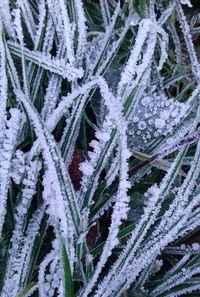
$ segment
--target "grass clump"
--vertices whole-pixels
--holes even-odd
[[[120,1],[110,0],[91,1],[73,0],[22,0],[16,1],[2,0],[0,4],[0,234],[0,289],[2,297],[54,296],[77,297],[147,296],[152,297],[198,296],[200,289],[200,248],[198,236],[200,224],[200,195],[199,188],[200,166],[200,133],[198,129],[200,118],[199,102],[200,84],[200,71],[197,39],[200,33],[200,19],[196,4],[186,0],[156,1],[141,0]]]

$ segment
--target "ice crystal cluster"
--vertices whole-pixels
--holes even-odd
[[[200,246],[198,240],[200,224],[200,134],[199,130],[200,118],[199,98],[200,94],[200,67],[196,41],[200,36],[200,18],[190,0],[132,0],[128,1],[106,0],[93,1],[87,0],[0,0],[0,297],[13,297],[157,297],[200,296]]]
[[[129,145],[133,150],[137,150],[145,147],[153,140],[161,136],[166,136],[171,134],[176,127],[177,127],[181,120],[187,112],[188,108],[187,104],[176,101],[172,98],[168,99],[165,95],[161,93],[162,94],[144,94],[144,96],[138,103],[133,114],[129,121],[128,137],[128,141]]]

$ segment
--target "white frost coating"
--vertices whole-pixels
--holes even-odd
[[[136,87],[145,71],[151,62],[151,57],[153,56],[157,40],[158,39],[161,51],[160,59],[158,67],[158,70],[161,70],[168,56],[167,52],[168,38],[167,34],[160,25],[151,19],[143,19],[140,23],[136,38],[135,43],[127,63],[122,73],[120,81],[118,85],[118,98],[122,97],[126,98],[131,91]],[[144,46],[143,54],[141,58],[141,53]]]
[[[128,95],[127,92],[130,88],[132,90],[138,83],[143,74],[145,70],[151,62],[151,58],[153,55],[155,49],[157,32],[158,25],[154,23],[151,19],[143,19],[140,23],[135,42],[134,46],[127,63],[122,73],[120,81],[118,85],[118,97],[124,96],[125,97]],[[144,51],[142,59],[141,57],[142,47],[146,45],[147,48]]]
[[[81,87],[76,89],[71,93],[69,93],[66,97],[62,97],[62,99],[55,110],[53,112],[48,118],[46,124],[47,128],[51,131],[53,130],[58,122],[61,118],[67,111],[73,102],[73,101],[77,99],[77,102],[72,111],[71,117],[68,119],[73,121],[73,127],[71,126],[67,126],[62,137],[60,145],[61,147],[65,139],[66,135],[67,135],[73,138],[74,134],[78,133],[77,132],[77,128],[76,124],[78,120],[79,121],[88,96],[88,92],[95,87],[99,85],[100,85],[101,79],[100,77],[93,77],[92,80],[86,83]],[[70,159],[73,149],[73,144],[70,140],[66,149],[67,154],[66,157],[66,163],[68,167],[70,160]],[[104,133],[103,137],[108,139],[109,139],[109,134]],[[97,134],[98,136],[97,138],[101,136]]]
[[[156,258],[163,248],[165,246],[178,237],[178,232],[182,226],[186,223],[191,214],[192,209],[194,209],[199,202],[199,197],[195,197],[195,201],[192,202],[185,210],[185,214],[180,221],[176,221],[176,224],[172,228],[172,229],[168,231],[167,236],[163,233],[161,238],[152,237],[156,239],[149,240],[149,245],[151,242],[151,247],[145,245],[144,249],[138,251],[137,255],[132,255],[132,259],[130,256],[126,259],[127,266],[123,265],[123,269],[120,269],[118,276],[115,269],[115,279],[112,280],[112,288],[114,293],[114,288],[118,288],[124,283],[122,287],[119,292],[122,293],[124,289],[128,289],[130,285],[135,279],[141,270],[143,270],[152,260]],[[97,296],[109,296],[107,292],[103,295],[99,291]],[[114,295],[114,294],[110,296],[120,296],[120,294]]]
[[[147,126],[147,125],[145,121],[140,121],[138,124],[139,131],[140,130],[145,130]]]
[[[95,75],[93,74],[101,75],[104,69],[105,66],[104,66],[102,71],[102,67],[101,66],[97,73],[95,73],[95,69],[97,65],[99,62],[100,58],[104,52],[105,48],[106,50],[107,45],[110,40],[114,27],[116,23],[117,18],[120,10],[120,2],[118,2],[113,15],[111,19],[111,21],[109,25],[106,29],[105,35],[101,39],[99,43],[99,46],[98,55],[94,55],[94,60],[92,64],[89,60],[88,62],[88,66],[90,74],[90,76]],[[117,48],[113,46],[112,50]],[[113,55],[113,51],[111,51],[112,53]],[[106,64],[107,66],[107,63]],[[93,65],[90,65],[91,64]]]
[[[61,79],[54,75],[52,75],[47,87],[45,96],[44,97],[44,106],[42,110],[41,115],[44,120],[47,120],[48,116],[50,116],[53,112],[55,110],[56,104],[58,100],[60,90],[61,86]],[[72,103],[72,101],[69,101],[69,108]]]
[[[120,285],[125,284],[126,288],[128,288],[128,283],[131,283],[143,268],[151,262],[150,257],[151,254],[147,253],[147,258],[142,252],[138,254],[142,255],[138,257],[138,263],[135,257],[142,241],[146,234],[149,229],[155,221],[158,214],[160,210],[162,200],[165,198],[172,184],[172,177],[174,180],[174,171],[176,167],[176,160],[164,178],[159,188],[155,185],[149,189],[146,195],[148,195],[148,206],[144,210],[144,214],[136,227],[132,233],[131,238],[130,238],[126,247],[117,260],[110,271],[107,277],[104,278],[103,282],[99,284],[95,297],[105,296],[109,296],[107,293],[107,288],[108,284],[112,282],[113,297],[114,295],[114,290],[118,288]],[[152,244],[156,251],[157,249],[160,250],[162,245],[153,245],[155,242],[150,240],[149,244]],[[177,161],[182,158],[183,151],[177,156]],[[166,242],[171,239],[172,240],[174,239],[171,237],[166,238]],[[130,269],[130,273],[129,277],[127,276],[128,272],[128,269]],[[152,256],[156,256],[154,252],[153,251]],[[145,245],[146,250],[148,251],[147,245]],[[123,271],[122,268],[122,263],[124,263],[123,266]],[[189,212],[187,212],[188,216],[189,216]],[[118,274],[115,272],[118,271]],[[192,204],[192,208],[194,207]]]
[[[190,1],[191,0],[180,0],[180,3],[184,5],[187,5],[188,7],[192,7],[192,5]]]
[[[156,27],[157,29],[157,33],[161,36],[158,36],[160,40],[159,44],[161,52],[161,54],[158,66],[158,71],[161,71],[163,67],[163,66],[166,61],[168,57],[168,53],[167,52],[169,39],[167,34],[163,29],[162,27],[157,25]]]
[[[69,64],[70,63],[66,63],[66,59],[60,59],[52,57],[50,54],[48,55],[45,53],[36,51],[32,51],[26,48],[24,48],[24,54],[26,58],[27,59],[41,67],[54,73],[60,75],[64,78],[66,78],[70,80],[68,81],[72,81],[83,76],[83,71],[81,68],[77,69]],[[9,42],[9,46],[15,55],[20,56],[21,56],[21,52],[19,51],[19,47],[17,43]]]
[[[0,15],[2,22],[0,20],[0,26],[2,26],[2,23],[4,24],[8,33],[11,38],[15,39],[16,37],[14,28],[14,24],[12,23],[11,16],[11,11],[9,5],[9,0],[1,0],[0,3]]]
[[[149,142],[163,135],[167,136],[169,134],[173,131],[174,127],[176,127],[186,115],[194,99],[194,95],[199,93],[199,87],[189,99],[187,103],[181,103],[171,98],[167,98],[163,93],[157,94],[144,94],[144,97],[137,104],[132,118],[129,119],[128,138],[129,147],[135,149],[139,149],[148,146]]]
[[[109,228],[109,233],[103,250],[101,256],[94,273],[91,279],[87,284],[80,296],[87,297],[97,280],[100,273],[108,258],[111,254],[113,248],[117,245],[118,241],[117,237],[122,220],[126,219],[127,217],[129,198],[127,195],[127,191],[131,184],[128,181],[128,163],[127,161],[130,156],[127,146],[126,131],[127,127],[122,115],[122,107],[119,102],[118,103],[112,94],[103,80],[100,83],[100,90],[103,97],[105,101],[105,104],[108,109],[108,114],[105,121],[106,128],[110,127],[112,129],[113,123],[116,128],[116,131],[118,135],[119,143],[120,165],[120,178],[119,185],[116,197],[116,201],[113,207],[113,211],[111,219],[111,224]],[[96,157],[98,157],[95,151],[90,161],[93,166],[96,165],[95,162]],[[102,133],[100,133],[100,140],[98,134],[96,134],[97,139],[102,143],[103,137]],[[103,142],[103,144],[107,142],[107,137]],[[108,133],[111,133],[109,128]]]
[[[56,143],[43,126],[36,113],[31,105],[24,96],[22,92],[17,92],[17,98],[22,102],[25,107],[29,117],[34,126],[35,132],[39,140],[43,153],[43,155],[47,169],[45,177],[43,181],[44,183],[44,190],[43,194],[45,202],[49,207],[49,213],[59,220],[60,220],[60,227],[64,237],[69,242],[66,248],[70,259],[71,268],[73,272],[74,252],[74,245],[73,245],[75,233],[75,226],[71,216],[71,212],[69,209],[69,205],[65,195],[62,183],[63,182],[64,166],[62,163],[61,157],[56,154]],[[58,174],[57,169],[55,165],[58,161],[60,164],[60,169],[62,170],[62,174]],[[58,212],[54,210],[59,206]]]
[[[176,292],[170,293],[165,295],[165,297],[174,297],[185,296],[183,295],[188,296],[185,294],[189,293],[188,294],[195,292],[199,292],[200,288],[199,284],[195,285],[195,284],[191,286],[188,286],[190,287],[184,289],[176,290]]]
[[[200,272],[200,268],[198,267],[194,267],[196,268],[190,269],[182,268],[180,272],[175,274],[176,275],[172,276],[160,286],[159,285],[158,290],[155,290],[153,291],[151,296],[157,296],[163,292],[165,292],[165,296],[178,296],[180,295],[175,292],[174,294],[172,293],[167,294],[168,291],[173,288],[179,285],[184,284],[188,279],[192,278],[192,276],[196,275]],[[186,255],[183,259],[187,257]],[[184,291],[187,292],[187,289]],[[189,292],[191,292],[190,289]],[[155,295],[152,294],[155,293]]]
[[[100,0],[100,2],[101,12],[104,24],[104,27],[107,28],[109,24],[110,18],[109,8],[108,5],[107,0]]]
[[[23,226],[19,223],[16,229],[13,234],[12,241],[12,246],[9,252],[10,256],[9,255],[8,261],[4,284],[2,291],[2,297],[13,296],[17,296],[17,293],[23,288],[23,284],[27,274],[34,245],[35,239],[38,234],[41,221],[44,215],[44,206],[39,207],[36,211],[29,222],[26,232],[24,232],[24,224]],[[23,211],[22,219],[24,220],[23,214],[26,213],[27,208],[21,209],[19,207],[18,211]],[[32,192],[29,196],[32,197]],[[20,219],[20,216],[17,218]]]
[[[23,152],[19,150],[17,150],[15,154],[15,158],[12,160],[11,171],[11,176],[15,183],[19,185],[21,183],[25,170],[25,157]]]
[[[134,76],[135,72],[136,63],[139,57],[144,43],[148,33],[152,24],[152,20],[148,19],[140,22],[140,24],[138,32],[138,39],[136,36],[136,41],[134,47],[132,51],[128,62],[122,74],[121,79],[121,80],[118,87],[119,89],[118,93],[119,91],[120,94],[125,86],[125,83],[129,84],[132,80],[133,76]]]
[[[42,51],[46,53],[49,53],[52,48],[53,44],[54,34],[55,36],[55,30],[52,18],[53,17],[49,16],[47,18],[46,27],[46,31],[45,33],[43,46]]]
[[[161,152],[159,156],[164,156],[190,142],[189,138],[195,133],[184,138],[184,144],[176,141],[184,136],[199,123],[199,107],[195,118],[196,107],[198,103],[200,83],[196,87],[191,73],[180,73],[182,56],[175,26],[170,26],[172,12],[172,19],[176,18],[175,9],[179,10],[183,29],[193,65],[193,71],[197,80],[199,74],[188,26],[180,10],[183,3],[190,5],[189,1],[171,0],[162,10],[163,1],[147,0],[145,15],[150,17],[139,22],[139,18],[133,10],[134,5],[132,1],[125,1],[125,11],[120,1],[110,0],[100,0],[100,4],[93,4],[101,6],[105,29],[96,32],[90,21],[87,34],[83,0],[44,0],[30,1],[26,0],[8,1],[4,0],[0,5],[0,11],[3,27],[0,38],[0,105],[1,109],[0,126],[0,165],[1,169],[0,186],[4,183],[3,198],[12,189],[13,181],[17,192],[13,229],[4,282],[3,297],[16,297],[27,286],[34,243],[40,229],[45,232],[41,223],[44,218],[46,228],[53,227],[56,239],[53,243],[52,252],[40,261],[39,275],[36,285],[24,295],[30,296],[35,289],[41,297],[62,297],[66,295],[64,279],[63,259],[58,246],[65,244],[67,255],[69,259],[73,282],[81,276],[80,290],[76,295],[87,297],[92,294],[97,297],[120,297],[132,283],[136,293],[153,297],[160,294],[164,296],[180,296],[191,292],[200,287],[194,285],[187,289],[176,290],[175,286],[183,285],[194,275],[199,272],[199,267],[185,271],[180,269],[191,258],[199,254],[199,244],[192,247],[180,247],[176,255],[183,257],[168,274],[168,279],[163,278],[162,283],[148,292],[145,287],[150,277],[157,273],[163,262],[156,259],[162,252],[167,253],[167,245],[181,236],[186,235],[200,225],[199,190],[199,175],[200,149],[198,144],[195,157],[191,156],[196,144],[186,157],[187,148],[183,148],[160,185],[154,184],[144,195],[144,208],[137,224],[130,235],[123,241],[124,249],[115,262],[104,274],[102,270],[118,241],[118,234],[121,229],[122,220],[127,219],[129,197],[126,193],[130,186],[128,179],[128,159],[130,154],[127,148],[127,142],[131,149],[149,149],[152,153]],[[84,118],[94,131],[94,138],[86,155],[87,160],[79,166],[83,174],[80,192],[75,192],[67,169],[79,134],[83,114],[93,102],[93,97],[101,98],[100,119],[94,124],[89,122],[88,113]],[[90,226],[109,208],[111,222],[107,232],[108,236],[98,261],[92,258],[87,248]],[[19,97],[21,110],[28,115],[27,125],[33,124],[35,140],[31,148],[26,146],[27,129],[22,129],[17,140],[12,145],[5,140],[14,138],[7,124],[11,122],[13,116],[6,121],[11,106],[19,103],[15,101],[14,92]],[[167,58],[168,46],[168,36],[165,29],[174,45],[168,61],[178,62],[171,74],[172,78],[165,84],[165,71],[160,72]],[[182,78],[187,83],[180,92],[176,101],[165,96],[171,92],[168,86],[181,83]],[[41,192],[41,198],[44,204],[31,216],[36,191]],[[133,184],[149,173],[144,166],[135,174],[130,173]],[[179,188],[172,188],[183,164],[189,167],[186,177],[181,176],[178,181]],[[23,34],[32,36],[32,41],[25,47]],[[124,65],[123,49],[125,45],[130,54]],[[192,88],[194,91],[188,100],[182,100],[181,94],[186,95]],[[166,212],[164,202],[167,197],[172,200]],[[110,66],[119,66],[114,60],[120,58],[120,68],[112,70]],[[134,37],[129,40],[135,44],[125,42],[127,34]],[[12,179],[11,189],[3,182]],[[171,141],[171,147],[165,150],[166,141]],[[13,20],[9,19],[10,9],[17,6],[11,15]],[[22,66],[23,71],[18,77],[17,72]],[[10,89],[7,93],[7,73]],[[162,17],[157,21],[156,11]],[[15,90],[25,90],[26,95]],[[40,85],[43,75],[46,81]],[[173,245],[169,247],[168,254],[173,249]],[[101,232],[96,236],[101,240]],[[15,36],[11,37],[12,27]],[[27,154],[21,151],[30,149]],[[109,14],[114,11],[112,19]],[[180,268],[179,274],[174,270]],[[59,142],[55,142],[53,134]],[[171,161],[167,160],[168,168]],[[162,137],[163,141],[157,145]]]
[[[86,162],[82,163],[81,164],[79,167],[79,168],[83,173],[86,177],[91,175],[93,173],[94,169],[94,167],[89,162],[85,161]]]
[[[130,28],[131,24],[132,17],[131,19],[131,17],[127,19],[125,23],[121,33],[118,39],[112,43],[111,44],[106,53],[105,59],[103,60],[101,65],[98,69],[96,74],[98,75],[102,75],[104,72],[104,71],[109,63],[109,62],[113,57],[116,53],[120,46],[126,34],[128,29]],[[101,45],[102,41],[103,40],[99,39],[99,45]],[[95,56],[96,50],[94,50],[94,52],[93,56]],[[90,61],[88,58],[88,63],[90,66]],[[116,7],[116,9],[114,10],[116,10],[120,7]]]
[[[195,51],[191,33],[190,32],[190,28],[187,22],[187,20],[182,8],[181,4],[180,4],[179,0],[176,0],[176,8],[180,24],[182,31],[183,32],[186,45],[189,56],[190,56],[191,66],[193,73],[198,83],[200,82],[200,69],[196,53]]]
[[[2,24],[0,20],[0,148],[1,148],[2,139],[3,135],[3,132],[5,128],[6,115],[6,111],[7,93],[7,87],[8,81],[7,83],[6,68],[6,61],[5,50],[2,37]]]
[[[95,78],[89,82],[85,83],[82,87],[75,89],[71,94],[70,92],[67,96],[63,96],[57,107],[54,111],[50,117],[47,122],[47,125],[48,129],[53,130],[56,125],[63,115],[67,110],[72,102],[77,98],[75,97],[82,97],[79,95],[84,95],[84,93],[86,93],[91,89],[97,85],[98,85],[99,78]]]
[[[71,66],[73,65],[75,61],[74,48],[73,42],[74,38],[74,33],[73,24],[71,23],[70,22],[68,14],[68,10],[66,8],[66,4],[64,0],[47,0],[47,4],[51,15],[53,19],[55,28],[60,39],[60,40],[64,39],[65,41],[65,45],[67,52],[67,58]]]
[[[2,230],[4,222],[7,194],[8,189],[9,185],[11,166],[12,159],[16,145],[17,138],[19,129],[20,129],[20,122],[22,118],[22,116],[19,110],[15,109],[11,109],[10,114],[11,114],[11,118],[7,121],[6,126],[7,124],[7,129],[4,130],[4,134],[2,146],[0,152],[0,190],[1,195],[0,204],[0,238],[1,236]]]
[[[48,117],[49,116],[53,113],[59,100],[59,95],[61,91],[62,76],[61,78],[59,75],[59,77],[55,74],[53,75],[52,75],[49,81],[48,86],[46,90],[46,93],[44,97],[44,105],[41,114],[43,119],[46,121]],[[61,44],[58,49],[56,57],[59,58],[65,58],[64,43],[62,40]],[[68,100],[69,104],[65,107],[67,108],[71,107],[73,100]]]
[[[42,297],[46,297],[50,288],[51,287],[44,286],[46,285],[45,280],[45,270],[48,264],[52,262],[57,256],[57,255],[54,249],[47,255],[40,265],[39,271],[38,282],[39,296]]]
[[[166,243],[165,240],[167,241],[171,239],[172,240],[178,236],[178,230],[186,223],[188,219],[191,215],[191,212],[199,202],[199,196],[196,197],[190,202],[187,200],[190,196],[192,190],[191,185],[188,181],[189,179],[193,184],[192,180],[194,179],[195,180],[198,175],[199,169],[197,168],[198,166],[193,166],[195,167],[191,168],[191,172],[180,189],[180,190],[184,192],[185,196],[183,200],[179,193],[178,193],[172,205],[170,205],[171,217],[167,211],[162,219],[160,226],[158,226],[157,230],[152,236],[152,238],[159,239],[159,237],[162,238],[164,229],[162,228],[167,228],[166,232],[167,236],[167,237],[163,238],[158,245],[159,247]],[[150,247],[150,243],[153,247],[153,242],[149,243],[145,248],[147,251]],[[200,159],[199,158],[199,149],[198,147],[196,154],[196,158]],[[158,235],[157,231],[161,232],[160,233],[160,236]],[[199,162],[195,162],[195,165],[198,163]],[[170,237],[170,233],[171,231],[171,236]]]
[[[82,0],[75,0],[75,5],[77,14],[76,19],[77,17],[77,27],[79,35],[78,40],[78,45],[76,53],[76,56],[78,61],[82,61],[83,55],[85,51],[86,41],[86,35],[87,31],[86,24],[86,19],[84,13],[83,4]]]
[[[63,31],[65,40],[66,40],[67,56],[68,59],[70,64],[73,65],[75,61],[74,51],[74,47],[73,42],[74,38],[73,33],[74,35],[73,24],[71,24],[69,19],[68,12],[66,8],[66,2],[63,0],[58,0],[56,4],[60,6],[60,10],[63,23],[64,29]]]
[[[33,15],[31,10],[29,1],[25,0],[17,0],[17,6],[19,9],[22,15],[27,27],[29,33],[31,37],[32,41],[34,41],[35,36],[36,32],[36,28]]]
[[[52,244],[52,248],[53,248],[49,254],[47,254],[40,265],[39,270],[38,282],[39,296],[42,297],[51,297],[55,296],[56,291],[60,289],[59,288],[61,285],[63,287],[62,273],[61,264],[59,259],[60,247],[60,240],[59,242],[57,231],[56,234],[56,238],[53,242]],[[59,296],[63,296],[62,293],[61,295],[57,295]]]
[[[63,34],[64,32],[64,37],[66,41],[67,54],[67,58],[68,58],[70,64],[73,65],[75,61],[74,51],[73,42],[73,28],[71,23],[70,22],[67,9],[66,8],[66,4],[64,0],[57,0],[59,1],[55,1],[60,7],[62,19],[64,27]]]
[[[182,259],[175,264],[173,268],[168,271],[168,278],[164,283],[159,286],[158,286],[151,292],[151,296],[157,296],[157,295],[162,293],[165,292],[166,289],[169,290],[174,286],[178,285],[177,284],[176,282],[178,279],[180,280],[179,276],[176,273],[177,270],[180,270],[183,265],[190,259],[190,255],[184,255]],[[179,273],[182,277],[182,273],[183,272]],[[172,282],[172,284],[170,287],[170,283]],[[188,272],[188,276],[189,278],[189,274]],[[172,275],[175,274],[174,276]],[[171,275],[171,279],[170,277]]]
[[[165,120],[161,119],[163,118],[158,119],[160,118],[156,119],[155,120],[155,127],[159,129],[160,128],[161,129],[165,127]]]
[[[116,156],[112,161],[112,163],[110,167],[106,176],[106,182],[108,188],[112,183],[118,174],[119,172],[119,150],[117,150],[117,152]]]
[[[38,17],[38,23],[36,27],[36,36],[34,38],[34,50],[38,50],[36,49],[38,48],[41,36],[44,25],[45,18],[47,17],[46,14],[45,1],[43,0],[39,0],[37,5],[38,5],[39,14]],[[50,31],[51,33],[51,30],[48,30],[49,28],[47,30],[48,33]]]
[[[24,39],[22,26],[21,17],[21,10],[18,8],[13,10],[14,20],[14,22],[17,38],[19,40],[21,52],[22,71],[23,79],[23,86],[27,97],[29,94],[29,88],[27,79],[27,75],[25,59],[24,52]]]
[[[163,11],[161,16],[158,21],[158,23],[161,27],[166,22],[173,12],[175,8],[175,2],[170,2],[168,7]]]
[[[19,8],[17,8],[13,10],[14,22],[14,27],[17,35],[17,39],[18,39],[21,46],[25,45],[23,40],[24,39],[22,27],[21,20],[21,12]]]

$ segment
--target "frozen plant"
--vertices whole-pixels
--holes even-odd
[[[192,8],[192,0],[132,0],[128,1],[106,0],[93,1],[87,0],[16,0],[0,0],[0,297],[7,297],[130,297],[197,296],[200,291],[200,247],[197,237],[200,225],[200,134],[199,130],[200,116],[199,100],[200,92],[200,71],[195,39],[200,33],[199,19]]]
[[[189,108],[188,103],[183,103],[177,102],[172,98],[168,99],[165,95],[161,93],[162,94],[145,94],[143,98],[139,101],[136,107],[132,116],[130,117],[129,124],[128,134],[130,147],[134,150],[143,149],[153,140],[154,140],[160,136],[166,136],[171,134],[176,127],[187,112]]]

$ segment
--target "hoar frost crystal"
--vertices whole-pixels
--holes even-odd
[[[168,99],[164,94],[160,93],[161,94],[146,94],[137,105],[134,114],[132,114],[129,120],[128,137],[128,143],[131,149],[137,150],[138,149],[142,149],[148,145],[152,140],[161,136],[166,136],[172,132],[174,128],[178,125],[188,109],[187,103],[181,103],[172,99]]]

